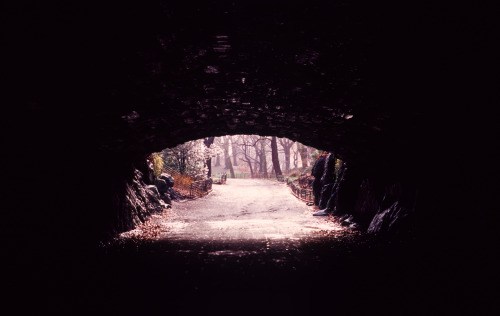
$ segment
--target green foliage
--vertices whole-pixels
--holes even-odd
[[[335,162],[335,178],[338,179],[339,173],[341,167],[343,162],[341,162],[343,161],[337,158]]]
[[[287,175],[290,179],[292,177],[297,177],[301,174],[302,170],[301,168],[295,168],[291,170],[290,170]]]
[[[160,155],[159,153],[154,153],[150,156],[152,157],[153,169],[154,176],[157,177],[161,174],[164,166],[164,161]]]
[[[312,171],[312,165],[308,167],[301,171],[300,176],[306,175],[310,175]]]
[[[314,163],[321,154],[326,153],[322,150],[315,149],[311,154],[311,161],[313,165]]]
[[[288,180],[291,182],[298,180],[299,177],[297,176],[291,176],[293,177],[288,177]]]

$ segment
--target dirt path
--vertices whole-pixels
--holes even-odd
[[[161,223],[164,234],[162,238],[174,239],[219,240],[255,240],[312,238],[326,232],[339,231],[343,229],[328,218],[312,216],[313,207],[309,207],[303,202],[295,198],[284,183],[258,179],[228,179],[227,184],[223,185],[214,185],[212,194],[193,201],[188,201],[181,203],[173,203],[173,217]]]

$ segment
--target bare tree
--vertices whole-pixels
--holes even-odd
[[[254,161],[254,171],[257,172],[262,173],[262,162],[261,147],[259,143],[260,136],[254,135],[250,135],[249,138],[253,147],[255,156]]]
[[[222,144],[221,137],[215,137],[214,142],[216,145],[222,147]],[[220,159],[220,155],[218,154],[216,157],[215,167],[217,167],[221,165]]]
[[[215,138],[214,144],[218,144],[223,149],[224,155],[224,163],[230,171],[232,176],[234,177],[234,169],[231,173],[231,169],[236,165],[234,162],[242,162],[247,165],[251,176],[254,177],[258,174],[268,178],[270,173],[275,174],[278,176],[282,175],[284,171],[290,171],[293,162],[293,167],[297,168],[300,163],[298,159],[302,160],[302,168],[306,168],[310,160],[308,157],[308,147],[300,143],[291,140],[287,138],[279,138],[274,136],[244,135],[230,135]],[[271,159],[272,164],[268,163]]]
[[[307,168],[308,164],[308,151],[306,146],[298,142],[297,141],[297,146],[299,154],[301,158],[302,164],[302,169],[303,169]]]
[[[228,169],[230,170],[231,178],[235,178],[235,175],[233,167],[231,160],[231,157],[229,153],[230,140],[230,136],[223,136],[223,145],[225,160],[226,169]]]
[[[299,153],[297,147],[297,145],[294,146],[293,145],[291,149],[293,154],[292,156],[293,158],[293,162],[294,168],[297,168],[298,166],[298,159]],[[294,143],[297,144],[299,143]]]
[[[277,140],[276,136],[272,136],[271,139],[271,144],[272,162],[275,174],[277,178],[282,177],[282,172],[280,166],[277,144]],[[288,156],[288,166],[289,164],[289,154]]]
[[[209,157],[206,161],[206,165],[208,169],[207,175],[210,179],[212,172],[212,167],[211,165],[212,157]],[[204,143],[206,147],[209,147],[214,143],[215,137],[208,137],[204,139]]]
[[[268,138],[256,135],[249,135],[247,141],[251,142],[251,146],[253,146],[255,157],[253,160],[254,166],[254,171],[257,172],[257,171],[267,178],[268,177],[267,164],[267,155],[268,151],[266,151],[266,147]]]
[[[283,149],[283,150],[285,157],[285,171],[289,171],[290,169],[290,160],[291,148],[294,144],[294,142],[287,138],[279,138],[279,142]]]
[[[260,141],[261,149],[261,163],[263,175],[264,178],[268,178],[267,163],[265,146],[266,140],[265,138],[260,138],[259,143]]]
[[[238,152],[238,147],[236,142],[231,135],[230,137],[229,135],[229,139],[231,143],[232,154],[233,160],[233,166],[238,166],[238,158],[237,160]]]
[[[254,175],[254,170],[253,166],[254,164],[257,160],[254,158],[252,158],[252,154],[255,152],[252,137],[248,135],[239,135],[238,140],[236,144],[237,144],[240,150],[241,156],[240,160],[247,163],[249,167],[251,176],[253,179]]]

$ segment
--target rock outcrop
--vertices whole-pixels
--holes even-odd
[[[160,193],[156,186],[150,185],[146,185],[143,180],[143,174],[138,170],[134,170],[134,177],[131,182],[126,184],[126,189],[125,198],[121,206],[123,214],[129,214],[130,219],[124,222],[122,225],[133,224],[127,228],[132,228],[137,225],[143,223],[150,218],[151,214],[159,214],[172,206],[168,203],[170,199],[163,198],[164,194]]]
[[[174,183],[174,178],[170,175],[166,173],[161,173],[154,182],[160,194],[160,197],[165,203],[170,204],[172,199],[179,199],[179,194],[173,189]]]
[[[175,183],[174,178],[170,175],[166,173],[161,173],[159,177],[158,178],[165,181],[165,182],[169,189],[173,187]]]
[[[326,157],[324,155],[320,155],[315,162],[311,171],[311,174],[314,178],[312,185],[312,189],[314,194],[314,204],[316,205],[318,204],[321,197],[321,191],[323,186],[322,179],[323,173],[324,175]]]
[[[317,183],[315,200],[319,201],[319,208],[341,218],[343,225],[366,231],[373,234],[401,238],[414,238],[416,222],[415,207],[418,189],[414,187],[405,187],[399,182],[389,184],[364,177],[362,170],[343,161],[339,169],[338,177],[334,183],[324,179],[333,179],[331,167],[315,167],[316,173],[315,183]],[[327,165],[328,159],[321,158],[316,161],[316,165]],[[323,170],[323,174],[319,174],[318,170]],[[333,157],[332,153],[328,157]]]
[[[395,237],[403,236],[414,230],[415,224],[411,222],[414,221],[414,209],[408,209],[400,205],[399,201],[397,201],[388,208],[384,210],[380,209],[374,217],[370,224],[367,231],[370,233],[381,234],[387,236]]]
[[[156,179],[155,182],[155,186],[156,186],[158,191],[160,194],[164,194],[168,192],[168,190],[169,186],[168,186],[166,181],[162,179]]]

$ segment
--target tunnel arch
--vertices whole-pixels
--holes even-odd
[[[107,65],[103,79],[106,95],[104,108],[87,104],[96,113],[103,131],[95,136],[100,149],[106,154],[129,153],[140,157],[191,139],[230,134],[254,134],[284,136],[312,146],[334,152],[346,160],[369,167],[373,172],[381,168],[384,172],[409,173],[409,165],[419,166],[421,160],[419,148],[430,136],[429,131],[421,129],[422,124],[435,125],[434,119],[424,115],[430,105],[408,88],[422,79],[422,70],[412,66],[403,71],[398,64],[405,56],[386,53],[399,44],[390,42],[400,33],[391,29],[391,23],[396,22],[384,13],[385,4],[339,3],[329,1],[313,7],[300,2],[289,5],[279,2],[234,3],[222,1],[197,4],[198,11],[186,4],[161,3],[159,7],[144,6],[137,10],[124,6],[119,8],[126,13],[145,22],[139,26],[106,26],[105,30],[117,38],[112,44],[102,43],[109,53],[94,57]],[[406,26],[419,17],[416,11],[407,15]],[[401,45],[413,46],[407,38]]]
[[[423,215],[439,214],[447,220],[447,201],[453,201],[453,208],[465,212],[454,191],[467,192],[469,182],[479,183],[485,174],[492,183],[496,172],[490,173],[487,166],[496,160],[493,115],[489,116],[494,100],[486,90],[492,88],[490,20],[481,13],[484,8],[439,4],[410,7],[398,3],[324,2],[313,6],[301,0],[294,6],[278,2],[270,4],[242,2],[234,7],[231,1],[210,1],[199,5],[198,11],[189,4],[159,2],[135,6],[117,1],[94,7],[93,3],[27,8],[22,4],[6,4],[7,23],[13,31],[6,36],[11,99],[2,125],[12,137],[5,137],[9,165],[35,166],[22,171],[8,170],[7,179],[13,183],[15,206],[25,211],[8,213],[12,222],[28,222],[36,230],[54,220],[66,229],[47,238],[78,235],[83,241],[89,233],[97,235],[109,228],[95,219],[106,217],[105,223],[128,218],[116,209],[116,202],[123,198],[123,188],[147,154],[191,139],[212,135],[247,133],[287,136],[318,148],[332,151],[357,164],[367,175],[415,183],[424,190]],[[454,155],[463,149],[485,161],[476,172],[467,173]],[[36,210],[37,202],[52,195],[49,188],[57,188],[61,191],[43,213]],[[481,196],[494,195],[486,182],[474,192]],[[22,189],[27,181],[40,189],[28,197]],[[75,192],[82,192],[86,198],[74,204]],[[34,163],[27,151],[40,153]],[[429,184],[428,175],[436,176],[440,180]],[[480,204],[488,211],[490,198]],[[436,195],[443,208],[432,204]],[[473,208],[477,199],[469,199],[468,206]],[[73,209],[68,219],[68,204]],[[239,117],[238,110],[248,111]],[[71,180],[76,172],[79,180]],[[29,173],[36,169],[37,177]],[[64,187],[69,180],[73,185]]]

